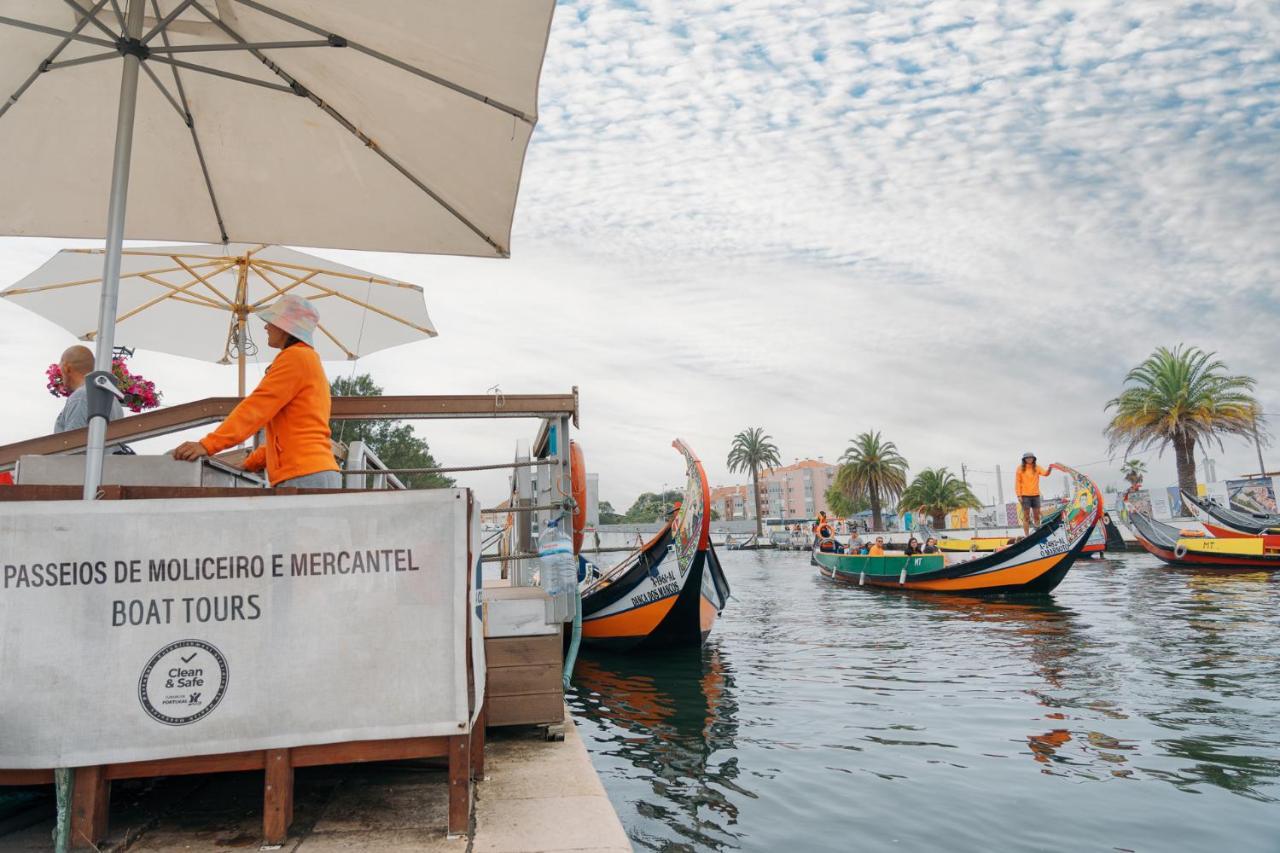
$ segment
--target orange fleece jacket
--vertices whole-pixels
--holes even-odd
[[[1029,468],[1024,465],[1020,464],[1016,470],[1015,479],[1015,492],[1018,497],[1040,495],[1040,487],[1039,478],[1050,475],[1049,470],[1036,465]]]
[[[329,386],[317,352],[305,343],[296,343],[280,352],[269,367],[263,379],[250,395],[238,404],[219,427],[199,441],[210,456],[240,443],[266,426],[266,442],[244,460],[243,467],[251,471],[266,469],[269,482],[274,484],[316,472],[339,470],[331,448],[329,422],[331,407]]]

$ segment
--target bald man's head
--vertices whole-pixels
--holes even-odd
[[[86,347],[81,345],[76,345],[65,350],[60,361],[60,366],[68,386],[73,390],[83,384],[85,376],[94,370],[94,353]]]

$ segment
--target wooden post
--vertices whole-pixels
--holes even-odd
[[[97,848],[107,833],[110,792],[110,783],[102,766],[76,768],[73,785],[71,831],[71,847],[76,848]]]
[[[470,778],[471,770],[470,735],[464,734],[449,737],[449,767],[448,771],[449,785],[448,829],[449,835],[466,835],[469,830],[471,799],[471,789]]]
[[[293,818],[293,801],[294,773],[289,749],[265,750],[265,766],[263,828],[264,840],[266,844],[283,844],[287,840],[289,827]]]

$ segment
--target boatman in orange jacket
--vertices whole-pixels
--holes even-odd
[[[243,441],[265,427],[266,441],[241,463],[244,470],[265,471],[271,486],[306,488],[341,488],[341,479],[331,446],[329,424],[331,401],[328,381],[311,340],[318,325],[318,313],[310,301],[288,293],[256,312],[266,323],[267,342],[270,347],[281,350],[254,391],[239,403],[219,427],[197,442],[185,442],[173,451],[175,459],[192,460],[218,453]]]
[[[1041,519],[1041,505],[1040,478],[1049,475],[1054,465],[1047,469],[1039,467],[1034,453],[1028,452],[1023,454],[1015,475],[1015,491],[1021,507],[1022,524],[1025,535],[1029,535],[1029,526],[1039,527]]]

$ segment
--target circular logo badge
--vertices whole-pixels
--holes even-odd
[[[152,718],[166,725],[187,725],[202,719],[214,710],[225,694],[228,682],[228,669],[226,659],[218,649],[205,641],[188,639],[171,643],[153,655],[143,670],[138,685],[139,699],[144,709]]]

